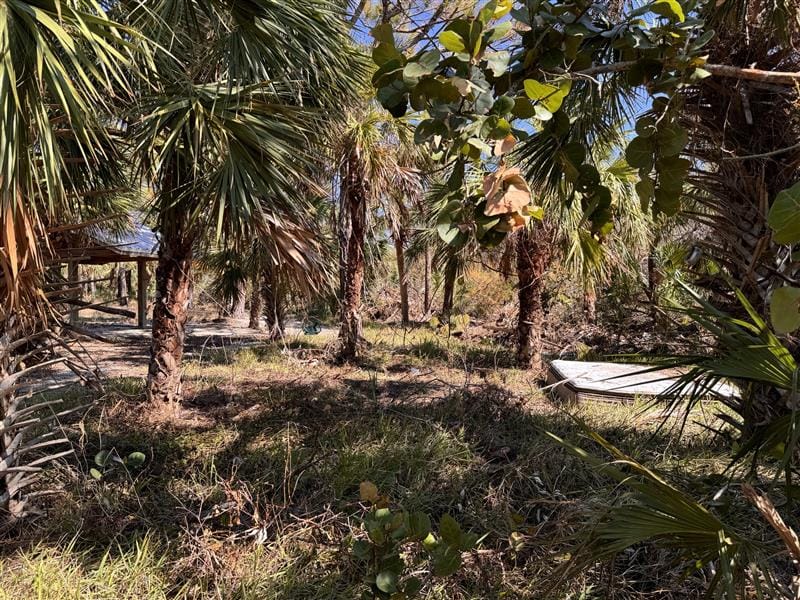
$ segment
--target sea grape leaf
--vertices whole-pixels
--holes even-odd
[[[800,242],[800,182],[777,194],[768,215],[768,223],[774,232],[773,239],[777,244],[792,244]]]
[[[790,287],[786,286],[775,289],[770,302],[770,310],[771,320],[773,327],[778,334],[785,334],[790,333],[800,328],[800,288]]]

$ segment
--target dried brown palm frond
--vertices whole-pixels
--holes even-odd
[[[61,408],[62,400],[45,397],[41,393],[65,386],[62,382],[47,386],[41,382],[47,381],[46,370],[59,365],[68,369],[82,382],[96,385],[93,371],[63,339],[59,331],[31,325],[31,321],[11,317],[0,337],[0,524],[22,518],[32,511],[30,500],[34,495],[26,493],[27,489],[38,481],[38,475],[46,465],[72,453],[69,441],[58,427],[61,419],[84,408],[82,407]]]
[[[60,99],[70,107],[62,106],[20,84],[15,106],[10,93],[3,95],[4,123],[15,123],[4,129],[6,146],[0,151],[5,172],[14,171],[14,177],[4,179],[0,194],[0,522],[17,520],[33,512],[30,490],[47,464],[73,452],[58,425],[61,418],[78,409],[59,410],[60,400],[41,397],[46,370],[62,366],[83,382],[94,381],[94,373],[66,343],[59,313],[62,303],[70,298],[79,282],[62,281],[52,267],[55,257],[52,236],[83,235],[82,230],[114,213],[127,182],[119,168],[121,161],[112,139],[113,134],[102,121],[105,105],[98,99],[92,104],[85,98]],[[86,18],[99,8],[91,3],[78,3],[70,6],[63,25],[70,30],[71,19]],[[0,66],[0,86],[9,83],[9,63]],[[14,51],[9,57],[21,71],[25,61]],[[42,109],[47,116],[37,115],[36,101],[51,107]],[[43,35],[34,26],[25,33],[32,36]],[[9,24],[0,19],[0,39]],[[77,91],[92,96],[90,92],[77,85]],[[91,61],[91,53],[77,61]]]
[[[300,202],[297,214],[284,214],[277,212],[267,217],[258,234],[251,240],[239,240],[224,247],[214,246],[201,254],[200,263],[213,274],[212,289],[214,296],[230,303],[252,282],[254,316],[252,318],[253,328],[259,328],[258,321],[263,307],[262,295],[281,298],[290,292],[309,299],[313,293],[333,291],[334,255],[332,244],[315,220],[316,210],[311,202]]]
[[[110,139],[116,133],[109,116],[116,102],[127,95],[131,75],[130,58],[141,51],[141,37],[134,31],[108,18],[101,3],[90,0],[78,0],[66,3],[49,0],[34,3],[14,0],[2,4],[0,15],[0,110],[3,134],[0,144],[0,284],[0,320],[5,321],[15,312],[40,312],[46,301],[40,290],[43,263],[42,255],[47,249],[46,226],[66,214],[77,214],[86,194],[105,188],[116,165],[116,153]],[[100,202],[101,195],[91,201]]]
[[[686,122],[693,132],[688,150],[695,163],[692,198],[701,209],[696,217],[710,227],[711,235],[702,242],[707,252],[722,264],[754,304],[763,309],[770,288],[783,279],[794,280],[798,266],[792,261],[788,248],[781,248],[773,242],[766,220],[770,204],[778,193],[797,181],[800,162],[800,89],[755,81],[733,81],[710,77],[684,92]],[[800,10],[792,0],[728,0],[711,4],[706,16],[717,34],[708,47],[709,61],[770,71],[800,71]]]

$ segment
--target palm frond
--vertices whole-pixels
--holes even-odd
[[[616,482],[629,493],[622,495],[621,502],[599,512],[597,521],[590,525],[584,541],[576,550],[573,558],[561,573],[562,578],[578,572],[598,561],[611,559],[627,548],[647,543],[671,552],[690,569],[714,568],[715,573],[709,584],[709,593],[730,600],[736,600],[748,587],[755,587],[765,597],[788,597],[793,582],[777,580],[774,556],[782,549],[773,543],[749,537],[716,515],[707,507],[668,481],[661,475],[622,452],[597,433],[578,421],[587,436],[612,456],[612,463],[600,459],[582,448],[551,433],[544,432],[550,439]]]
[[[731,315],[717,308],[684,282],[678,283],[693,299],[696,305],[689,307],[678,307],[674,309],[692,319],[715,340],[716,346],[710,355],[669,357],[664,364],[676,367],[687,367],[686,371],[662,396],[668,400],[668,414],[681,413],[685,422],[692,408],[709,396],[720,396],[717,392],[719,384],[730,380],[740,384],[741,398],[720,398],[734,413],[736,419],[725,419],[736,428],[739,449],[732,461],[732,466],[750,455],[754,460],[764,454],[778,454],[781,462],[777,470],[789,486],[797,469],[798,435],[800,428],[800,417],[794,407],[798,389],[798,365],[793,355],[767,325],[740,290],[735,290],[735,294],[747,317]]]
[[[115,103],[131,96],[135,60],[147,63],[147,45],[138,32],[109,18],[101,3],[88,0],[65,3],[56,1],[32,2],[12,0],[0,6],[0,113],[3,134],[0,138],[0,232],[0,264],[3,274],[3,317],[13,310],[39,305],[43,298],[35,290],[42,266],[41,255],[46,243],[43,227],[55,214],[69,213],[89,187],[108,185],[109,176],[114,179],[115,147],[111,140],[114,120],[110,118]]]

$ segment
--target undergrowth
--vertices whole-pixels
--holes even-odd
[[[180,414],[165,416],[143,405],[143,384],[135,379],[111,380],[106,394],[81,422],[71,423],[76,459],[56,470],[47,487],[57,492],[42,498],[43,517],[5,534],[0,547],[0,598],[18,600],[30,598],[265,598],[284,599],[359,598],[365,589],[363,568],[350,552],[354,541],[363,538],[360,523],[369,507],[359,501],[359,484],[368,480],[406,511],[423,511],[436,523],[446,513],[454,516],[464,530],[483,538],[477,548],[464,554],[462,569],[450,577],[427,580],[420,597],[431,599],[532,598],[702,598],[702,573],[684,577],[684,567],[645,545],[607,565],[598,565],[545,596],[544,591],[579,539],[588,509],[613,503],[616,492],[602,476],[546,439],[543,429],[572,440],[581,438],[578,426],[521,372],[494,366],[494,347],[426,330],[400,331],[370,327],[368,357],[361,366],[333,366],[324,360],[325,340],[206,352],[187,366],[188,401]],[[657,430],[658,415],[639,406],[589,404],[572,409],[621,449],[656,467],[668,467],[687,483],[724,470],[725,452],[697,422],[711,418],[699,411],[683,437]],[[147,457],[143,464],[104,470],[100,479],[89,474],[101,450],[123,456],[139,451]],[[70,402],[82,402],[81,390],[71,391]]]

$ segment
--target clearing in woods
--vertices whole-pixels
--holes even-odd
[[[543,437],[543,430],[580,440],[580,426],[534,385],[528,373],[511,368],[508,350],[485,341],[447,336],[425,327],[409,330],[385,326],[367,327],[368,357],[357,366],[335,366],[325,359],[329,336],[290,336],[284,344],[258,342],[241,349],[219,337],[198,345],[193,342],[186,370],[186,403],[179,414],[159,414],[141,404],[147,340],[135,337],[113,347],[92,341],[87,349],[114,378],[77,433],[80,472],[57,468],[51,482],[57,493],[46,498],[47,517],[4,546],[0,572],[0,598],[66,597],[163,598],[358,598],[364,573],[350,555],[349,540],[360,535],[359,482],[371,480],[393,505],[428,512],[436,523],[445,512],[456,516],[464,529],[486,536],[479,549],[467,554],[462,571],[433,585],[430,598],[537,598],[567,557],[586,508],[609,501],[608,480]],[[659,415],[638,406],[587,403],[575,410],[589,425],[627,452],[655,466],[681,465],[686,474],[720,472],[725,466],[725,452],[698,423],[680,439],[666,430],[656,432]],[[701,584],[666,567],[658,580],[650,568],[656,551],[643,548],[625,559],[625,569],[614,576],[624,598],[701,598]],[[128,469],[112,463],[100,470],[94,460],[99,451],[146,454],[143,466]],[[590,598],[608,572],[599,568],[568,584],[575,598]],[[66,398],[80,404],[88,392],[75,387]],[[710,417],[699,413],[695,419],[708,424]]]

